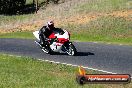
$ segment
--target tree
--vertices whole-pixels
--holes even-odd
[[[10,14],[15,13],[22,8],[23,8],[26,2],[26,0],[0,0],[0,13],[3,14],[1,13],[6,14]]]
[[[48,5],[51,1],[52,2],[55,4],[59,4],[57,3],[61,0],[46,0],[46,2]]]
[[[40,1],[36,0],[36,14],[38,10],[38,2]]]

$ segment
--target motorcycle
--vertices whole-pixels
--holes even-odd
[[[72,56],[76,55],[77,51],[75,47],[72,43],[71,41],[70,43],[70,33],[69,32],[65,30],[62,30],[55,33],[52,33],[47,40],[48,44],[46,44],[44,45],[48,47],[43,47],[39,42],[40,40],[39,35],[39,31],[37,31],[33,32],[33,34],[37,40],[37,41],[34,42],[38,45],[39,45],[39,46],[43,52],[48,53],[46,54],[51,54],[55,52],[57,52],[62,53],[62,52],[66,53],[71,56]]]

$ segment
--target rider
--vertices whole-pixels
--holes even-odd
[[[53,32],[56,28],[54,26],[54,22],[52,21],[48,21],[46,26],[44,26],[39,30],[39,34],[40,42],[39,42],[42,46],[45,45],[47,44],[45,43],[49,43],[45,41],[48,39],[48,38]]]

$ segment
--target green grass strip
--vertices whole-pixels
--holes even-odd
[[[0,88],[81,88],[83,87],[78,84],[77,84],[75,80],[76,74],[78,70],[78,68],[64,65],[51,63],[49,62],[42,62],[35,59],[34,59],[27,57],[20,57],[12,56],[4,54],[0,54]],[[132,84],[124,84],[126,85],[120,84],[87,84],[89,85],[84,85],[83,88],[119,88],[131,88],[132,86]],[[90,70],[86,72],[89,73],[97,73],[99,72],[91,71]]]

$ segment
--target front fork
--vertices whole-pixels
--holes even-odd
[[[62,51],[67,53],[68,51],[69,53],[69,48],[68,50],[69,46],[73,43],[72,42],[68,42],[63,45],[62,46]]]

